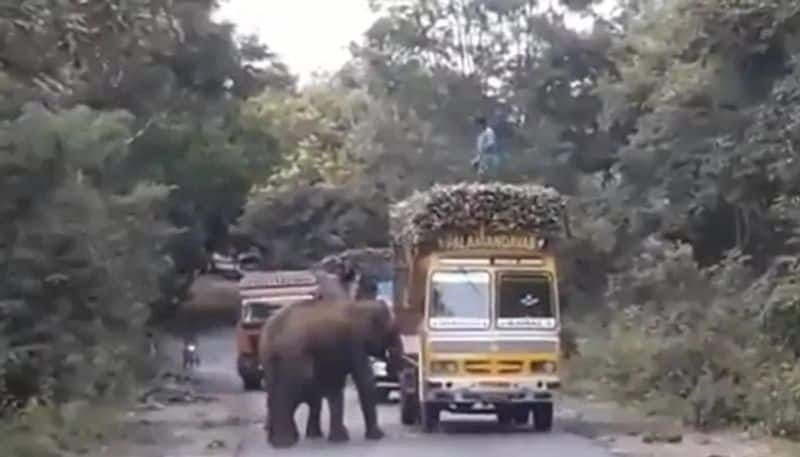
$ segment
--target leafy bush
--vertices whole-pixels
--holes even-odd
[[[597,335],[576,363],[575,377],[593,377],[600,380],[617,399],[624,402],[632,399],[651,412],[681,415],[689,425],[711,427],[735,423],[764,429],[775,434],[800,436],[800,417],[796,413],[800,405],[800,372],[795,367],[793,354],[787,345],[774,345],[775,338],[767,323],[796,321],[798,308],[768,305],[775,296],[777,278],[788,270],[779,264],[758,277],[748,266],[749,257],[732,252],[721,264],[705,269],[698,268],[688,244],[655,246],[640,255],[630,270],[613,278],[607,298],[616,316],[602,335]]]
[[[114,194],[104,189],[104,167],[125,157],[132,119],[124,113],[96,113],[83,106],[55,114],[38,105],[28,105],[20,118],[0,124],[0,192],[3,196],[0,212],[0,313],[2,317],[0,364],[0,402],[7,414],[36,404],[57,407],[69,401],[122,397],[132,376],[143,373],[143,354],[147,354],[144,327],[149,311],[147,306],[159,297],[159,279],[169,271],[169,265],[161,256],[162,240],[169,233],[163,215],[167,189],[161,186],[141,184],[128,193]]]

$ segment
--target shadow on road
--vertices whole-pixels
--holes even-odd
[[[443,433],[455,435],[476,434],[484,435],[515,434],[532,434],[536,433],[532,426],[504,426],[491,421],[491,419],[484,421],[476,421],[473,419],[453,419],[453,421],[444,421],[440,424],[439,431]]]

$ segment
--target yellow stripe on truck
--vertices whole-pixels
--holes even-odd
[[[433,375],[466,376],[528,376],[538,374],[554,375],[558,372],[559,364],[559,358],[557,353],[506,354],[485,353],[481,354],[428,354],[426,368]]]

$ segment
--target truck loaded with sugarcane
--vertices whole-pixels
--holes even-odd
[[[236,327],[237,369],[246,390],[260,389],[262,385],[263,369],[257,356],[261,331],[267,319],[285,307],[317,297],[375,298],[376,291],[370,292],[370,286],[374,287],[391,276],[390,258],[392,253],[387,249],[366,249],[349,250],[326,257],[307,270],[285,270],[249,271],[239,282],[240,307]],[[390,391],[397,389],[396,380],[387,370],[385,361],[373,358],[372,364],[377,383],[378,394],[382,400],[388,397]]]
[[[557,262],[553,247],[565,230],[566,199],[555,190],[537,185],[470,184],[438,185],[395,204],[391,210],[391,231],[394,254],[394,310],[403,334],[406,364],[400,373],[401,419],[404,425],[420,424],[426,433],[435,430],[442,412],[495,414],[500,423],[525,424],[532,418],[535,430],[548,431],[552,428],[555,393],[560,387],[560,322]]]

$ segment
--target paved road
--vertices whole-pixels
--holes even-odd
[[[379,420],[387,436],[382,440],[375,442],[365,440],[363,424],[356,394],[352,389],[347,389],[346,422],[350,432],[351,442],[333,445],[324,440],[302,440],[295,448],[276,450],[267,445],[261,422],[264,414],[264,395],[257,392],[244,393],[235,371],[235,347],[231,329],[209,332],[198,341],[202,363],[197,375],[202,381],[203,389],[219,397],[232,414],[244,420],[237,449],[231,449],[231,455],[237,457],[263,456],[278,453],[289,455],[340,457],[354,457],[365,454],[383,457],[404,457],[539,456],[590,457],[611,457],[611,453],[594,441],[564,432],[559,426],[557,418],[554,431],[546,434],[536,433],[529,429],[502,429],[497,426],[492,416],[449,416],[444,412],[442,419],[442,431],[435,434],[425,434],[400,424],[398,406],[391,404],[380,406]],[[299,431],[304,431],[306,411],[302,406],[296,416]],[[327,430],[327,411],[323,410],[323,431]]]

